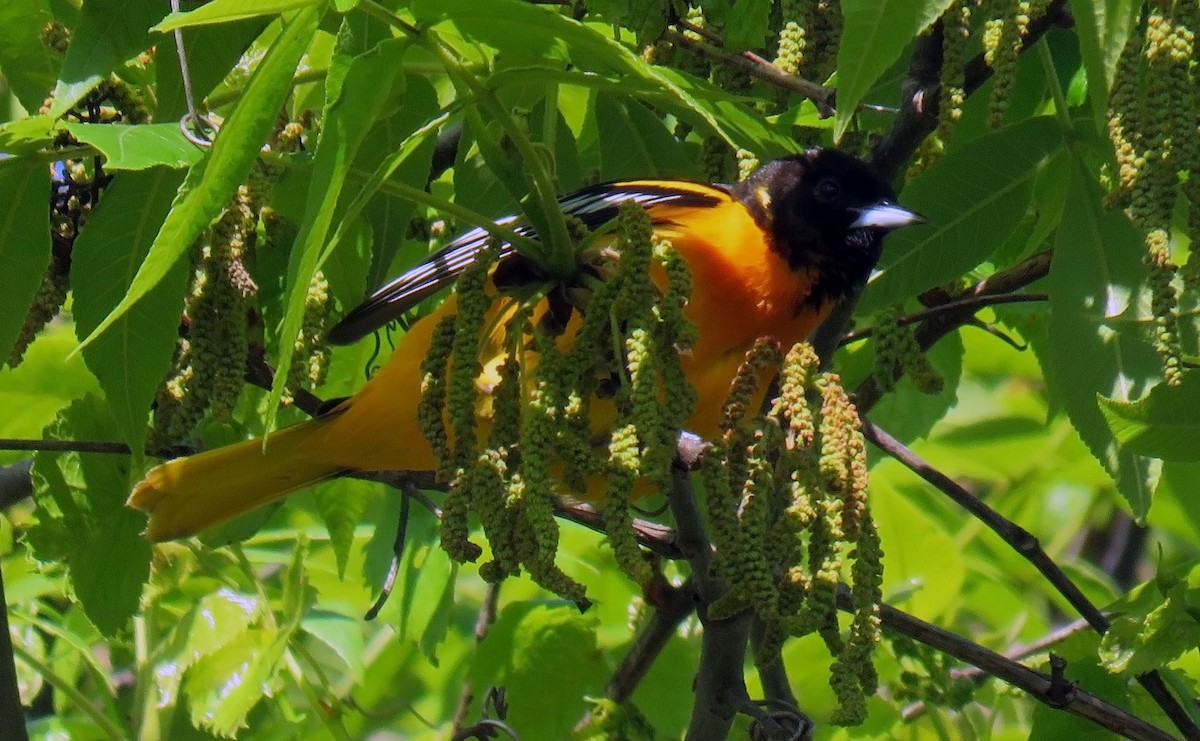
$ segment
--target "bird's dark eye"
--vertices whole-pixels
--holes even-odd
[[[830,202],[834,201],[840,197],[842,190],[840,185],[837,181],[830,178],[826,178],[818,182],[815,189],[815,194],[818,200],[825,202]]]

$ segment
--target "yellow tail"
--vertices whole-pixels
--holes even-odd
[[[150,516],[146,535],[152,540],[161,541],[190,536],[202,530],[279,499],[296,490],[330,477],[342,469],[332,464],[313,461],[296,454],[299,446],[329,420],[316,419],[272,433],[265,452],[260,438],[167,462],[152,469],[133,490],[126,504],[147,512]]]

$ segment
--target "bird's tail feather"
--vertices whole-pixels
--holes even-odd
[[[342,470],[336,465],[308,460],[296,454],[296,449],[325,421],[318,418],[271,434],[265,452],[260,438],[167,462],[154,468],[134,488],[126,504],[147,512],[150,516],[146,534],[151,540],[160,541],[185,537],[281,498],[294,491],[320,481]]]

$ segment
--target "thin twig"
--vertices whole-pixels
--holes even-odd
[[[644,676],[683,621],[694,612],[696,604],[693,581],[689,579],[680,586],[668,588],[655,606],[649,622],[638,634],[610,679],[605,690],[605,697],[617,703],[627,702]]]
[[[736,54],[723,50],[703,41],[693,39],[678,31],[668,28],[664,34],[664,39],[694,52],[708,56],[766,82],[807,97],[812,100],[823,118],[834,114],[833,104],[835,91],[831,88],[788,74],[779,68],[756,55]]]
[[[382,609],[393,590],[397,578],[406,540],[407,531],[410,515],[412,498],[409,494],[409,489],[416,490],[410,483],[401,493],[401,508],[397,519],[395,535],[392,550],[392,555],[384,582],[375,601],[364,615],[364,621],[373,621]]]
[[[1080,632],[1091,630],[1091,626],[1083,619],[1078,619],[1051,632],[1029,643],[1015,646],[1005,651],[1004,656],[1013,661],[1021,661],[1035,655],[1047,652],[1052,647],[1070,638]],[[969,680],[977,682],[991,677],[982,667],[969,666],[964,668],[956,668],[949,671],[950,680]],[[925,701],[917,701],[901,709],[901,716],[906,722],[910,722],[924,714],[928,708]]]
[[[1008,294],[980,295],[953,301],[901,317],[896,321],[899,326],[906,326],[948,313],[958,313],[965,310],[976,310],[990,306],[1017,303],[1045,302],[1050,297],[1045,293],[1012,293]],[[872,327],[846,333],[842,338],[840,344],[847,345],[873,336],[877,331]]]
[[[952,632],[923,621],[884,603],[879,611],[883,630],[903,635],[981,669],[987,673],[1021,689],[1042,702],[1091,721],[1126,738],[1142,741],[1176,741],[1175,737],[1163,730],[1075,686],[1063,697],[1053,697],[1049,694],[1053,686],[1050,675],[1026,667]],[[848,590],[840,589],[838,597],[840,609],[854,610]]]
[[[1038,280],[1048,274],[1051,261],[1051,252],[1045,251],[1034,255],[1014,266],[977,283],[968,294],[972,296],[989,296],[1011,294]],[[927,350],[948,333],[958,328],[973,317],[975,309],[969,306],[931,316],[924,320],[915,332],[915,338],[921,350]],[[866,413],[883,395],[872,376],[859,385],[853,393],[854,402],[861,413]],[[922,300],[932,307],[961,300],[961,296],[951,296],[935,290],[922,295]]]
[[[501,583],[497,582],[488,585],[484,599],[479,611],[474,632],[476,644],[482,643],[496,620]],[[470,684],[464,683],[453,719],[453,726],[457,738],[463,731],[463,725],[474,697]]]
[[[872,164],[887,180],[894,180],[913,156],[924,139],[937,128],[941,61],[941,25],[939,21],[930,33],[917,38],[904,87],[900,112],[886,134],[879,141],[872,151]],[[1060,22],[1066,5],[1066,0],[1053,0],[1044,13],[1032,18],[1022,39],[1022,52],[1036,44],[1049,29]],[[992,76],[993,72],[981,53],[967,62],[964,74],[964,90],[969,97]]]
[[[1110,626],[1109,620],[1083,593],[1041,547],[1036,537],[996,512],[881,428],[864,418],[863,431],[865,437],[947,496],[990,528],[1037,569],[1043,576],[1099,634],[1103,635]],[[1136,678],[1187,739],[1200,739],[1200,730],[1157,672],[1152,670]]]
[[[0,450],[44,452],[69,452],[115,454],[130,454],[130,449],[127,444],[117,441],[54,440],[6,439],[0,439]]]
[[[0,728],[5,728],[14,741],[27,741],[28,737],[24,712],[21,702],[12,641],[8,620],[7,604],[2,573],[0,573]]]

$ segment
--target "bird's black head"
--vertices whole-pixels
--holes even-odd
[[[818,298],[838,298],[866,280],[880,256],[883,235],[897,227],[925,222],[921,216],[895,205],[895,192],[865,162],[838,150],[819,148],[770,162],[734,188],[734,196],[748,208],[758,223],[770,236],[771,246],[793,269],[817,268],[821,277]]]

